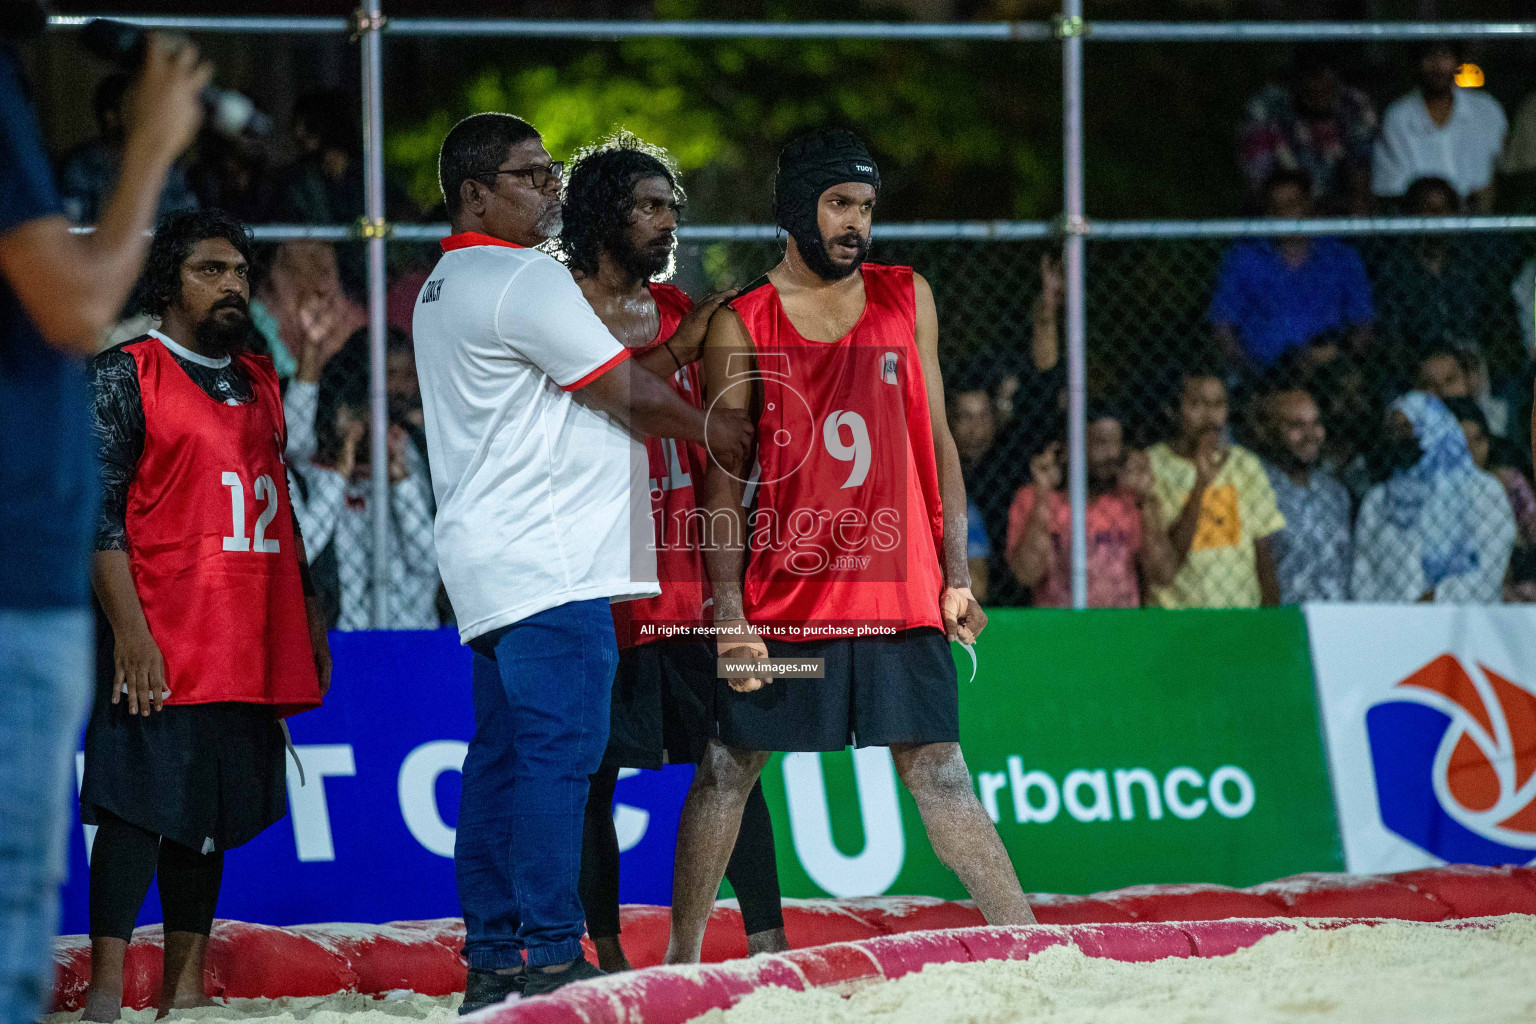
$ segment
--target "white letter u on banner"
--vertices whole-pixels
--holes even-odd
[[[820,753],[786,753],[782,765],[792,842],[798,858],[812,881],[834,897],[881,895],[894,883],[904,863],[905,841],[893,762],[888,748],[874,747],[853,750],[853,763],[864,842],[863,851],[851,857],[838,849],[834,842]]]

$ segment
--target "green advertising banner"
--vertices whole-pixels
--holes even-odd
[[[1027,892],[1086,893],[1141,883],[1211,882],[1242,886],[1302,871],[1342,870],[1343,865],[1314,697],[1306,630],[1300,610],[1232,611],[1099,610],[1086,612],[998,609],[976,648],[980,667],[970,683],[970,659],[960,650],[962,745],[977,793],[993,818]],[[889,892],[961,898],[965,890],[932,853],[914,802],[897,780],[888,751],[872,748],[831,754],[777,754],[762,776],[777,830],[777,852],[784,895],[793,897],[870,895]]]

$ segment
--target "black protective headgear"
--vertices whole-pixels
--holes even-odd
[[[840,129],[822,129],[796,138],[783,148],[779,156],[775,185],[775,211],[778,224],[794,238],[801,254],[812,269],[831,266],[817,220],[817,208],[820,197],[829,187],[846,182],[868,183],[879,193],[880,179],[878,168],[861,140],[851,132]]]

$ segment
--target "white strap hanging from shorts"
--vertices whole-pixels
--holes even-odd
[[[976,676],[978,668],[978,660],[974,648],[974,643],[967,643],[959,641],[954,641],[960,644],[970,658],[972,665],[972,673],[968,682],[973,682]]]
[[[286,752],[291,756],[299,774],[301,787],[306,785],[304,768],[292,740],[291,733],[285,719],[279,719],[279,724],[283,733]]]

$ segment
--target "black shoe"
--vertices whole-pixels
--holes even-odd
[[[469,968],[464,999],[458,1011],[460,1015],[470,1014],[502,1002],[511,996],[522,997],[529,976],[525,970],[504,974],[496,971]]]
[[[534,968],[528,969],[526,973],[526,984],[522,994],[526,997],[531,997],[548,994],[572,983],[604,977],[607,974],[591,964],[583,957],[575,961],[565,971],[549,972]]]

